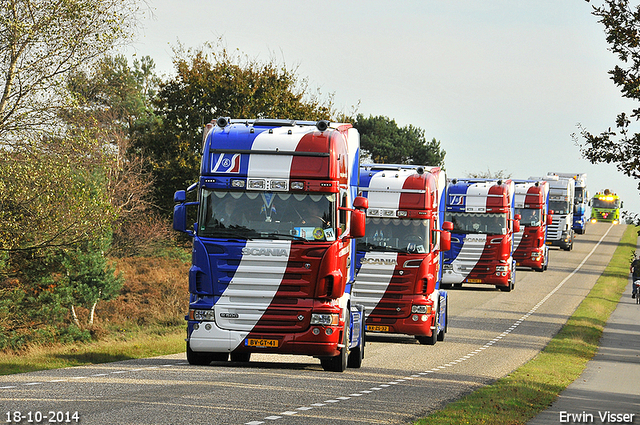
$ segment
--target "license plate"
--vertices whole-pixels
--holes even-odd
[[[250,338],[246,340],[245,345],[251,347],[262,347],[277,348],[279,344],[279,340],[269,339],[252,339]]]
[[[546,242],[546,245],[552,245],[552,243],[550,242]]]
[[[389,332],[389,326],[375,325],[366,325],[366,329],[367,331],[382,332]]]
[[[480,279],[467,279],[467,282],[470,283],[482,283],[482,280]]]

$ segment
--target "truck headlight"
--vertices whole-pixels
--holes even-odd
[[[443,264],[443,270],[453,270],[453,265],[451,264]]]
[[[190,309],[189,314],[190,320],[201,321],[215,321],[215,310],[213,309],[206,310],[196,309]]]
[[[411,313],[423,314],[427,314],[431,313],[431,306],[429,305],[413,305],[411,309]]]
[[[496,271],[499,272],[507,272],[508,270],[508,266],[496,266]]]
[[[311,315],[310,324],[312,325],[333,326],[337,326],[339,323],[339,314],[332,314],[314,313]]]

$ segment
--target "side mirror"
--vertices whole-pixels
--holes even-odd
[[[185,204],[181,203],[174,206],[173,223],[173,229],[180,232],[187,233],[187,209]],[[182,191],[184,195],[184,191]]]
[[[444,232],[440,232],[440,251],[442,252],[449,251],[451,248],[451,233],[448,231],[442,231]],[[443,226],[444,228],[444,224],[443,222]]]
[[[179,190],[175,192],[174,197],[174,202],[177,203],[182,203],[186,201],[186,191],[184,190]]]
[[[448,232],[452,232],[454,227],[452,222],[445,221],[442,225],[442,229],[448,231]]]
[[[351,212],[351,218],[350,237],[355,238],[361,238],[365,236],[366,224],[366,216],[363,210],[356,210]]]
[[[515,219],[513,222],[513,224],[514,230],[513,228],[514,233],[520,232],[521,228],[520,227],[520,223],[519,219]]]
[[[552,222],[552,216],[553,218],[552,214],[548,214],[547,217],[547,225],[550,225]]]
[[[357,196],[354,200],[354,201],[353,205],[355,209],[368,209],[368,198],[363,197],[361,196]]]

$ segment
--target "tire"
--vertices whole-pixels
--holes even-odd
[[[230,360],[233,362],[248,362],[250,361],[251,353],[233,353],[233,351],[230,355]]]
[[[215,353],[210,353],[211,359],[211,361],[222,362],[227,362],[229,358],[229,353],[225,352],[213,352]]]
[[[416,338],[420,344],[425,345],[431,345],[431,346],[436,344],[438,337],[438,333],[437,329],[433,330],[433,331],[431,336],[418,336],[417,334]]]
[[[360,344],[350,352],[347,365],[350,368],[361,368],[364,356],[365,340],[364,323],[361,328]],[[364,322],[364,316],[363,319]]]
[[[320,359],[322,368],[326,371],[337,372],[343,372],[347,368],[349,353],[349,348],[348,348],[350,339],[349,336],[350,328],[349,324],[350,318],[349,308],[347,308],[348,314],[346,315],[345,324],[343,332],[343,342],[344,346],[338,355],[333,357],[325,357]]]
[[[198,365],[202,366],[209,365],[213,360],[211,353],[203,352],[195,352],[191,350],[188,340],[186,344],[187,360],[190,365]]]
[[[438,332],[437,337],[437,341],[444,341],[445,337],[445,333],[447,332],[448,324],[448,297],[445,303],[445,307],[444,314],[445,318],[444,323],[445,323],[444,328],[440,331]]]

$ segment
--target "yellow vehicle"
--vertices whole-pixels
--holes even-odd
[[[620,209],[624,206],[618,195],[612,192],[608,189],[606,189],[602,192],[595,194],[592,200],[591,217],[591,223],[600,222],[611,222],[617,225],[620,221]]]

